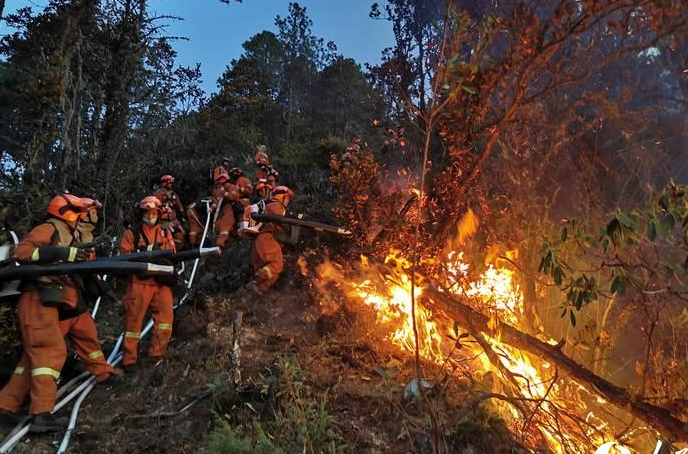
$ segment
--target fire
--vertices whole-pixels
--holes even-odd
[[[490,264],[476,277],[461,251],[450,249],[443,252],[441,260],[435,259],[428,262],[439,270],[432,280],[444,286],[444,290],[456,296],[491,318],[493,331],[491,335],[483,334],[484,339],[498,359],[497,365],[476,344],[463,350],[465,355],[479,356],[479,362],[485,373],[491,372],[498,378],[491,391],[513,397],[520,405],[499,401],[493,404],[516,433],[521,433],[525,442],[536,446],[541,442],[532,438],[532,430],[525,432],[524,420],[528,420],[553,453],[587,453],[613,438],[604,424],[594,424],[589,422],[594,416],[586,407],[581,396],[590,394],[579,386],[557,377],[550,364],[538,358],[534,358],[500,341],[498,323],[507,323],[517,328],[525,329],[524,299],[513,270]],[[384,331],[384,338],[405,351],[415,353],[415,340],[412,313],[412,293],[411,264],[397,250],[391,250],[383,264],[363,256],[355,267],[354,278],[340,266],[327,261],[318,267],[316,283],[324,296],[323,305],[324,310],[332,304],[328,299],[332,289],[325,286],[333,285],[351,301],[357,301],[374,312],[377,327]],[[422,359],[444,365],[448,357],[455,353],[456,341],[446,335],[452,331],[447,321],[438,318],[423,306],[427,280],[417,273],[413,293],[415,297],[419,353]],[[476,224],[472,221],[467,224],[469,230]]]

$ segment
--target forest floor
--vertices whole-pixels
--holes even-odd
[[[442,438],[443,452],[468,454],[524,452],[499,419],[480,409],[459,420],[455,419],[468,397],[466,382],[446,376],[441,388],[428,390],[441,429],[434,435],[429,415],[413,392],[414,358],[383,341],[370,330],[374,320],[364,314],[341,311],[330,317],[322,316],[318,301],[307,280],[298,273],[295,255],[284,257],[288,268],[274,289],[260,299],[243,291],[237,283],[246,282],[250,270],[238,261],[247,252],[236,246],[234,264],[225,260],[204,264],[198,289],[188,303],[177,309],[173,338],[165,358],[156,362],[146,359],[147,340],[140,345],[140,370],[120,386],[98,385],[83,404],[69,453],[212,453],[274,452],[429,453],[433,436]],[[99,335],[107,347],[113,343],[123,324],[121,305],[108,301],[98,316]],[[18,453],[53,453],[62,437],[58,435],[30,436],[13,450]],[[239,311],[244,315],[239,340],[241,349],[240,380],[237,387],[232,382],[232,316]],[[432,365],[424,365],[427,377],[440,377],[443,371]],[[71,360],[65,369],[66,375],[79,373],[81,364]],[[184,412],[177,412],[193,400],[194,404]],[[263,444],[256,447],[251,444],[262,437]]]

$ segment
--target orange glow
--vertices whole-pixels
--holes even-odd
[[[514,433],[521,433],[525,443],[535,446],[544,441],[553,453],[590,453],[604,443],[613,440],[606,425],[598,420],[583,402],[582,395],[590,395],[584,388],[558,377],[550,364],[500,341],[499,323],[507,323],[526,332],[524,299],[513,270],[488,263],[481,273],[475,276],[462,251],[447,247],[441,257],[429,261],[440,266],[442,272],[432,277],[433,281],[442,283],[445,290],[472,307],[490,317],[490,332],[482,335],[500,363],[495,365],[475,342],[466,344],[461,351],[465,356],[478,356],[477,364],[485,374],[492,373],[493,392],[526,399],[520,408],[512,403],[497,400],[490,403],[508,423]],[[372,259],[362,255],[353,275],[341,266],[327,261],[318,267],[317,276],[323,295],[329,295],[324,286],[328,284],[335,284],[350,302],[357,302],[374,311],[377,330],[381,331],[383,338],[404,351],[411,353],[415,352],[415,339],[413,330],[410,263],[399,251],[391,250],[383,264],[374,264]],[[435,316],[423,304],[428,283],[424,276],[417,275],[415,291],[419,352],[422,359],[444,365],[449,355],[456,354],[456,340],[447,335],[453,332],[449,321]],[[478,220],[470,220],[461,240],[473,233]],[[524,432],[523,424],[526,417],[537,432]],[[328,307],[329,301],[321,301],[322,307]],[[571,414],[583,415],[577,421]],[[458,244],[458,239],[453,239],[451,246]],[[585,419],[587,426],[579,424]]]

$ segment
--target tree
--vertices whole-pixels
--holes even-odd
[[[294,121],[294,117],[299,115],[304,105],[304,98],[314,80],[315,72],[332,59],[337,47],[332,43],[328,43],[326,47],[323,39],[315,37],[311,31],[312,21],[307,15],[306,8],[302,8],[298,3],[289,3],[289,16],[285,17],[276,16],[275,23],[279,31],[278,36],[284,48],[283,79],[280,98],[285,107],[285,119],[287,126],[286,144],[290,143]]]
[[[384,51],[382,65],[370,68],[378,82],[387,86],[392,97],[397,101],[402,101],[406,97],[418,100],[418,105],[421,112],[425,111],[428,96],[429,84],[432,78],[433,70],[432,56],[438,53],[437,43],[442,38],[437,34],[441,27],[446,2],[430,0],[385,0],[383,10],[377,2],[371,6],[370,17],[376,19],[384,19],[391,22],[395,37],[395,47]],[[390,66],[395,69],[389,72]]]

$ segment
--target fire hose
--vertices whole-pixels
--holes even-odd
[[[251,217],[257,221],[264,222],[270,222],[290,225],[308,228],[313,230],[337,234],[345,236],[352,236],[353,234],[351,231],[343,227],[326,224],[314,221],[310,221],[306,220],[271,214],[262,214],[252,213]]]
[[[211,213],[209,202],[206,201],[206,206],[207,216],[203,234],[200,243],[201,248],[193,252],[197,252],[191,274],[187,283],[186,292],[174,307],[175,309],[184,303],[188,297],[193,284],[200,258],[210,255],[219,253],[219,248],[202,248],[208,232]],[[71,411],[69,424],[58,449],[57,454],[64,454],[68,448],[72,434],[76,428],[76,424],[81,404],[96,385],[95,377],[92,377],[87,380],[87,385],[79,398],[75,403]],[[118,364],[122,357],[119,353],[115,359],[113,356],[119,349],[123,340],[123,335],[120,335],[117,342],[110,355],[108,362],[114,365]],[[146,335],[153,327],[154,322],[151,318],[142,333],[142,337]]]
[[[15,267],[10,267],[0,270],[0,282],[54,275],[84,274],[125,273],[129,274],[134,273],[138,274],[165,275],[174,274],[174,269],[172,266],[149,263],[145,263],[122,261],[87,261],[89,262],[71,263],[63,263],[52,265],[22,265]]]
[[[108,257],[100,257],[95,260],[96,263],[129,261],[127,262],[152,262],[158,260],[167,260],[171,262],[181,262],[194,259],[201,258],[211,255],[217,255],[221,251],[216,247],[210,248],[202,248],[185,251],[176,252],[170,249],[155,250]]]
[[[91,376],[65,397],[57,402],[52,413],[59,411],[78,395],[79,396],[70,414],[69,424],[57,453],[64,453],[68,447],[73,432],[76,427],[76,423],[80,406],[96,384],[95,377]],[[0,446],[0,454],[7,454],[29,431],[31,418],[27,417],[15,427]],[[124,337],[121,333],[107,360],[108,364],[117,365],[123,359],[120,350]],[[175,309],[185,302],[192,286],[200,258],[205,255],[199,253],[195,260],[191,275],[187,283],[186,292],[174,307]],[[87,371],[71,380],[58,390],[58,398],[82,379],[90,375]],[[207,235],[211,214],[208,200],[206,201],[207,217],[202,239],[200,245],[202,246]],[[153,327],[154,322],[151,318],[141,333],[141,338],[145,337]],[[203,248],[209,253],[217,248]]]

